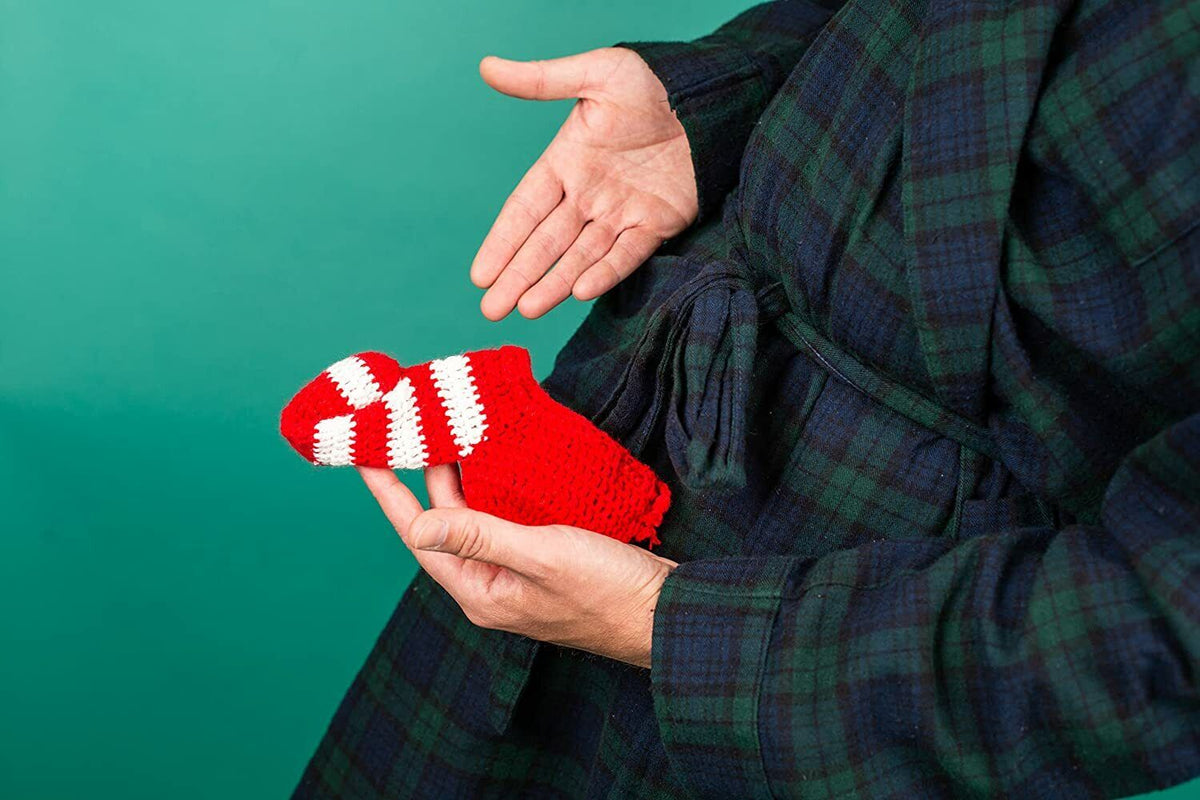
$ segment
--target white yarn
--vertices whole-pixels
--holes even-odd
[[[353,465],[353,451],[355,422],[353,416],[349,414],[322,420],[315,425],[313,455],[315,463],[335,466]]]
[[[331,365],[326,371],[335,384],[338,390],[355,409],[361,409],[382,398],[382,392],[365,362],[355,356],[350,356]]]
[[[388,454],[389,466],[396,469],[414,469],[426,466],[428,462],[428,454],[422,429],[422,425],[414,390],[408,378],[402,377],[394,388],[383,397],[383,401],[388,411]]]
[[[472,376],[469,359],[465,354],[430,362],[430,369],[438,395],[441,399],[454,441],[459,450],[460,457],[468,456],[482,439],[487,426],[485,413]]]

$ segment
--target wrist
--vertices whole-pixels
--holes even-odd
[[[667,559],[656,557],[660,563],[653,577],[647,586],[646,596],[638,605],[634,614],[629,616],[634,625],[634,630],[631,639],[633,643],[629,658],[621,659],[642,668],[650,669],[653,663],[651,658],[654,630],[654,618],[664,580],[678,564]]]

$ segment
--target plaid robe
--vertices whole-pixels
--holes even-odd
[[[670,482],[675,499],[655,551],[682,563],[666,580],[655,615],[651,671],[470,624],[443,589],[419,572],[342,703],[296,791],[296,798],[503,797],[1089,797],[1130,795],[1200,775],[1200,151],[1200,3],[1195,0],[807,0],[762,4],[694,43],[632,43],[660,77],[692,144],[703,217],[599,302],[559,356],[545,388],[614,434]]]

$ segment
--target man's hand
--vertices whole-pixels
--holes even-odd
[[[686,134],[669,106],[664,87],[644,61],[631,49],[604,48],[548,61],[516,62],[489,56],[479,64],[482,77],[494,89],[518,98],[544,100],[579,98],[554,139],[521,180],[501,210],[473,262],[470,274],[474,285],[487,289],[480,308],[490,320],[500,320],[517,307],[525,317],[538,318],[572,294],[580,300],[592,300],[615,286],[643,263],[665,240],[686,229],[698,216],[697,187]]]
[[[592,532],[565,526],[526,527],[466,508],[456,464],[426,468],[426,483],[433,508],[426,512],[409,489],[388,469],[357,467],[384,512],[422,568],[451,595],[472,623],[586,651],[646,668],[650,667],[653,614],[664,577],[678,564],[639,548]]]

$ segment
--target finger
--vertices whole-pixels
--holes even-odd
[[[412,545],[411,524],[424,510],[415,496],[397,477],[391,469],[357,467],[359,472],[388,519],[423,569],[436,581],[448,590],[465,584],[464,576],[470,563],[451,554],[414,549]]]
[[[466,507],[466,500],[462,488],[458,463],[447,463],[425,468],[424,472],[428,494],[433,507],[446,508],[455,508]]]
[[[615,229],[607,223],[594,219],[585,225],[579,235],[553,268],[522,296],[518,304],[520,312],[527,318],[540,317],[571,295],[575,283],[584,272],[610,251],[617,235]]]
[[[574,284],[574,294],[577,299],[585,301],[593,299],[607,292],[631,274],[661,245],[663,238],[643,228],[630,228],[620,232],[608,253],[596,263],[585,271]]]
[[[524,293],[542,277],[570,246],[579,234],[584,222],[582,214],[573,203],[564,202],[559,204],[531,234],[482,299],[481,308],[485,316],[492,320],[502,318],[512,311]]]
[[[544,162],[539,160],[527,172],[504,204],[475,257],[470,268],[470,278],[478,288],[489,288],[531,233],[559,203],[563,195],[562,186]]]
[[[561,557],[564,532],[550,528],[535,528],[519,525],[485,513],[459,507],[459,509],[432,509],[419,515],[412,525],[412,541],[415,548],[451,554],[466,559],[504,567],[529,576],[545,575],[554,565],[556,555]]]
[[[516,98],[539,100],[554,100],[578,97],[590,86],[589,69],[595,65],[597,57],[589,52],[556,59],[525,61],[510,60],[488,55],[479,63],[480,74],[484,81],[495,90]]]
[[[392,469],[365,467],[356,467],[359,473],[386,516],[402,539],[407,533],[413,520],[424,510],[415,496],[398,478]]]

